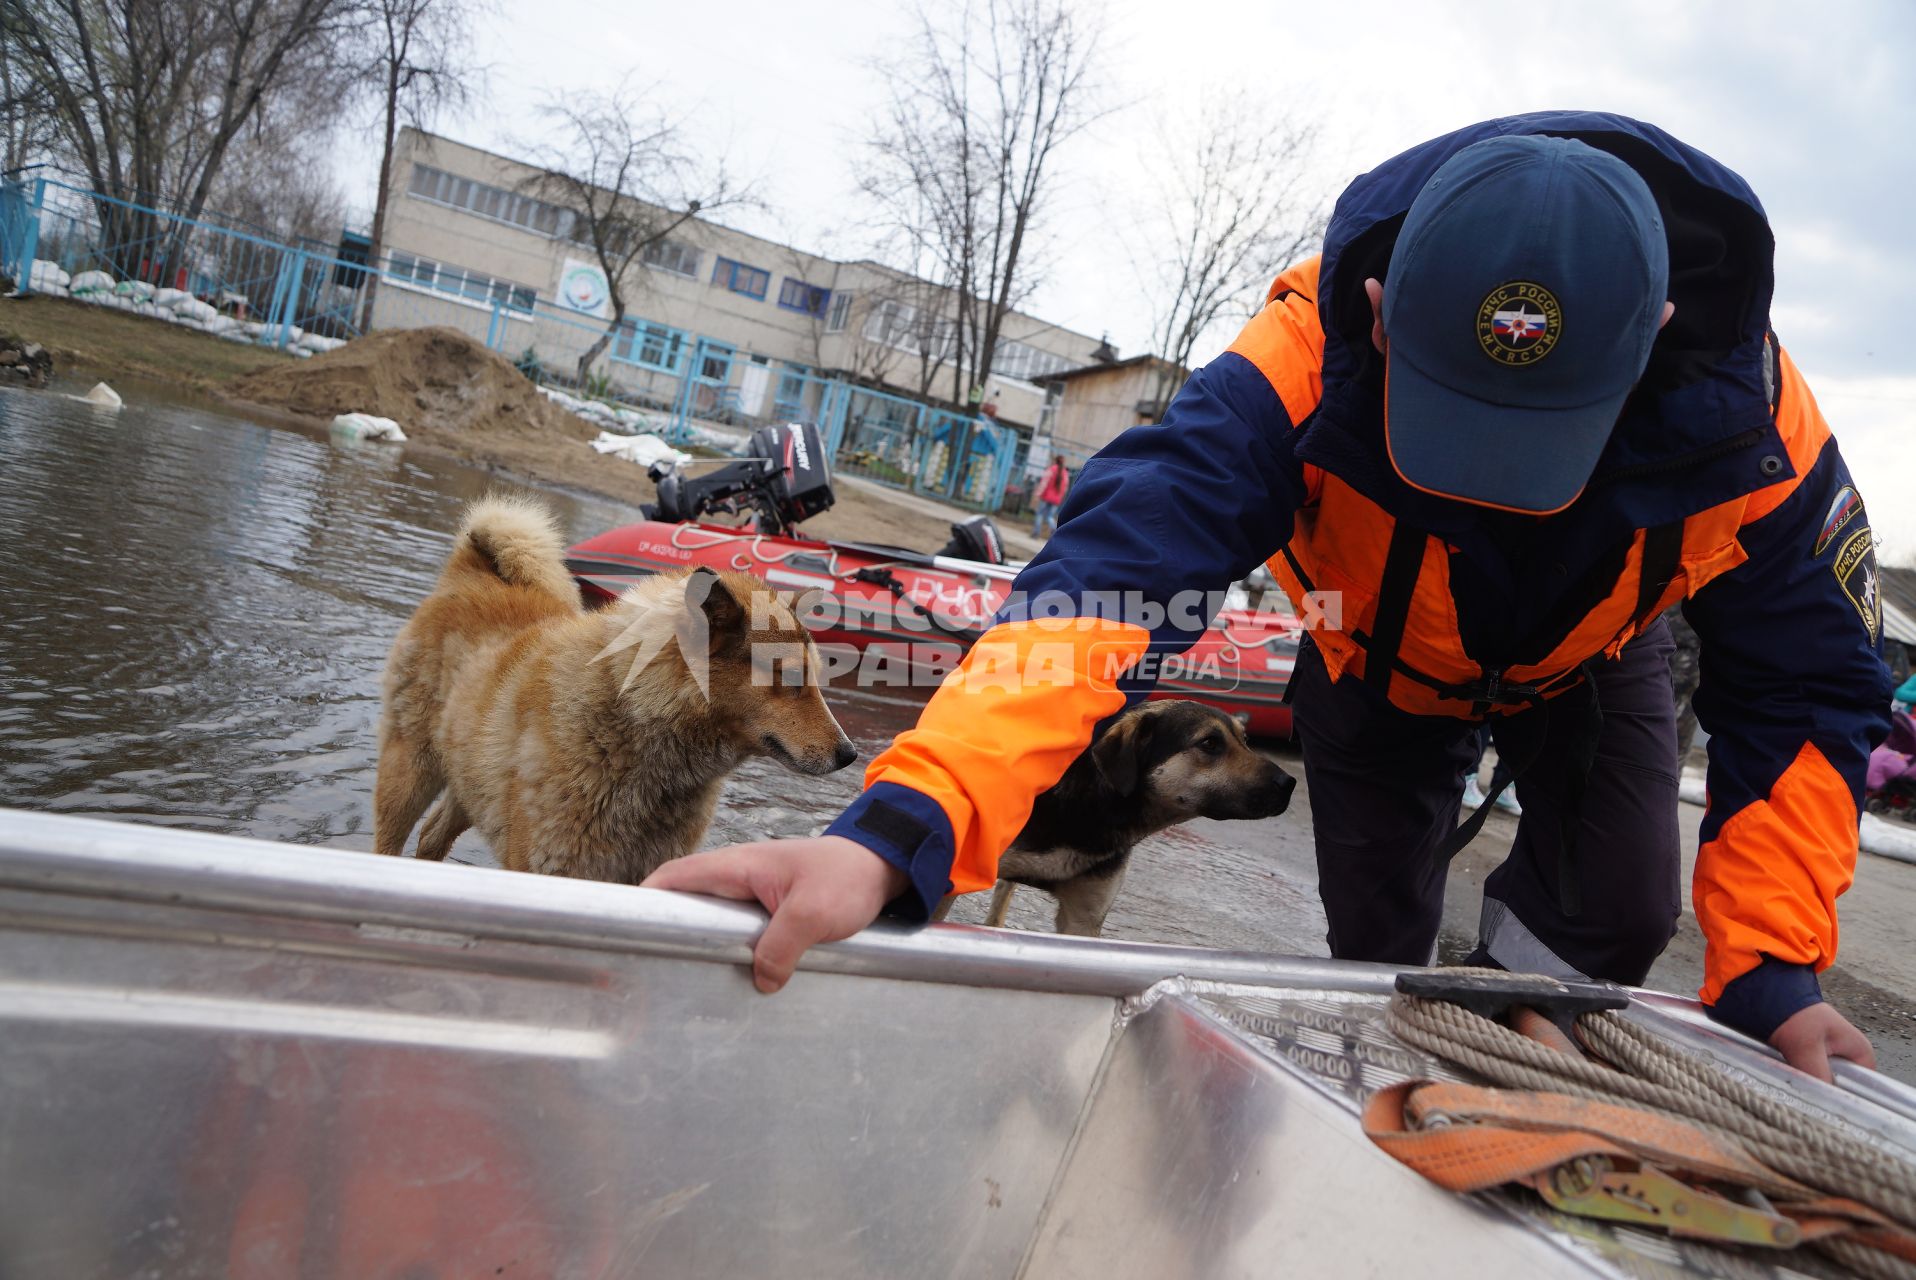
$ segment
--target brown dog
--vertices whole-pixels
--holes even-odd
[[[1195,817],[1251,819],[1283,814],[1294,790],[1295,779],[1251,747],[1241,723],[1221,711],[1192,701],[1143,702],[1122,715],[1073,763],[1057,784],[1038,797],[1028,822],[998,864],[999,880],[986,923],[1002,927],[1017,884],[1039,887],[1057,899],[1056,932],[1097,937],[1124,878],[1132,848],[1145,837]]]
[[[746,758],[768,755],[797,772],[822,775],[851,763],[857,754],[823,701],[817,653],[788,601],[753,577],[703,569],[653,578],[602,611],[585,612],[550,515],[536,501],[490,498],[472,505],[436,587],[400,632],[387,662],[375,805],[375,851],[396,856],[427,806],[440,797],[420,836],[418,857],[440,860],[467,826],[477,826],[506,868],[630,883],[696,848],[712,816],[725,777]]]

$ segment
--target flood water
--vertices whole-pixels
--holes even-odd
[[[388,445],[353,445],[123,388],[129,404],[112,415],[49,392],[0,392],[0,805],[369,850],[380,671],[390,640],[433,583],[464,504],[501,484],[486,472]],[[1231,947],[1321,952],[1323,923],[1310,877],[1281,870],[1270,842],[1308,840],[1300,823],[1282,819],[1256,824],[1195,823],[1146,844],[1106,929],[1109,936]],[[706,843],[812,833],[856,793],[861,765],[819,780],[755,760],[733,777]],[[835,687],[831,703],[866,759],[916,716],[917,700]],[[564,529],[575,539],[637,517],[628,507],[589,496],[546,494]],[[1049,928],[1044,896],[1026,890],[1013,909],[1012,924]],[[487,864],[484,842],[470,833],[455,847],[455,860]],[[986,894],[962,904],[954,919],[981,917]]]

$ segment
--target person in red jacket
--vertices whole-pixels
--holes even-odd
[[[945,893],[983,890],[1031,807],[1110,718],[1148,691],[1158,655],[1191,646],[1215,609],[1181,607],[1267,563],[1314,629],[1290,687],[1309,791],[1331,954],[1415,966],[1432,958],[1449,858],[1475,828],[1458,822],[1462,764],[1486,719],[1515,772],[1523,813],[1509,857],[1486,881],[1476,962],[1640,983],[1672,935],[1682,908],[1670,633],[1660,614],[1679,601],[1702,646],[1696,713],[1709,734],[1709,790],[1691,896],[1707,946],[1701,999],[1718,1020],[1772,1043],[1798,1068],[1829,1078],[1831,1056],[1873,1063],[1868,1041],[1822,998],[1816,975],[1837,955],[1836,900],[1853,877],[1865,764],[1889,724],[1873,537],[1861,498],[1806,383],[1769,328],[1774,239],[1754,193],[1731,171],[1652,126],[1611,114],[1548,112],[1489,121],[1417,146],[1358,179],[1341,196],[1319,257],[1283,273],[1238,340],[1183,387],[1160,425],[1127,431],[1083,468],[1066,517],[963,666],[866,773],[866,790],[821,837],[718,849],[662,868],[649,884],[761,901],[774,914],[754,953],[760,988],[782,986],[805,946],[851,934],[883,910],[921,919]]]
[[[1033,538],[1044,537],[1047,526],[1055,532],[1058,511],[1070,489],[1070,471],[1062,457],[1055,454],[1042,475],[1037,494],[1036,512],[1032,533]]]

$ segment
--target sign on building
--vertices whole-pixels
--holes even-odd
[[[559,302],[566,308],[602,319],[609,315],[609,286],[604,272],[595,264],[567,257],[561,272],[557,294]]]

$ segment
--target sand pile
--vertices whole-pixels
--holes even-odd
[[[444,455],[492,472],[505,484],[554,485],[593,493],[635,505],[656,499],[646,468],[588,447],[601,430],[547,398],[507,360],[461,332],[447,327],[378,332],[307,360],[280,362],[225,383],[220,392],[234,400],[327,423],[339,414],[360,413],[395,420],[408,439],[400,448]],[[938,546],[948,537],[949,518],[890,502],[856,486],[840,485],[836,508],[805,523],[808,534],[908,546]]]
[[[467,437],[466,444],[479,445],[478,437],[523,437],[589,441],[598,430],[550,401],[509,361],[456,329],[438,327],[379,332],[356,340],[330,353],[249,374],[229,384],[225,392],[236,399],[325,420],[342,413],[365,413],[396,420],[409,435],[454,446],[453,436]]]
[[[458,330],[439,327],[378,332],[313,358],[263,369],[227,383],[222,393],[235,400],[327,422],[342,413],[363,413],[397,421],[410,443],[491,471],[510,481],[576,487],[633,503],[651,500],[654,489],[642,467],[597,453],[588,446],[600,430],[544,396],[512,363]]]

